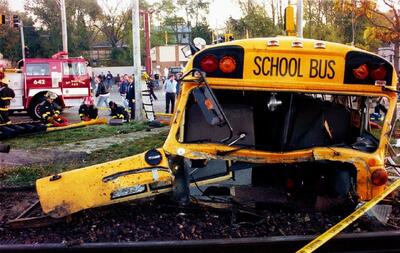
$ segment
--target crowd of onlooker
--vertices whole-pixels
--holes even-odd
[[[118,74],[114,77],[109,70],[106,74],[102,73],[96,76],[91,78],[91,91],[95,96],[97,101],[96,106],[99,107],[103,106],[110,107],[113,116],[113,109],[118,107],[121,112],[116,114],[114,118],[120,118],[129,121],[129,118],[126,113],[121,110],[121,108],[130,109],[130,118],[134,120],[135,114],[135,93],[134,76],[126,74],[122,75]],[[173,113],[175,105],[175,101],[180,89],[180,78],[183,74],[180,72],[176,74],[169,74],[167,78],[158,74],[147,75],[147,73],[144,74],[147,86],[151,99],[158,100],[154,90],[162,89],[165,91],[166,105],[165,113]],[[113,89],[117,89],[122,98],[123,105],[119,105],[112,101],[109,101],[110,94]]]

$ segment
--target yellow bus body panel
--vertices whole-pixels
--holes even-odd
[[[355,89],[381,92],[382,88],[374,85],[356,84],[344,84],[345,59],[348,52],[353,51],[374,55],[374,54],[358,48],[337,43],[308,39],[304,39],[288,36],[281,37],[248,39],[233,41],[207,47],[206,50],[223,46],[239,46],[244,48],[243,78],[239,79],[219,78],[207,77],[210,86],[231,85],[238,88],[257,86],[269,89],[280,86],[283,86],[289,89],[318,89],[330,91],[343,90],[351,91]],[[287,59],[288,63],[292,61],[292,70],[288,67],[281,71],[273,69],[273,73],[265,74],[270,68],[272,58],[276,61],[278,57]],[[397,75],[393,70],[392,79],[392,84],[385,87],[396,91],[397,85]],[[184,72],[190,71],[193,67],[193,59],[196,55],[193,56],[186,65]],[[277,41],[279,46],[268,46],[269,41]],[[293,42],[300,42],[302,46],[297,48],[293,46]],[[326,68],[326,75],[320,74],[325,77],[322,79],[318,73],[325,73]],[[299,67],[297,70],[294,70],[295,61]],[[317,48],[317,45],[323,45],[323,48]],[[264,60],[264,68],[259,68],[262,64]],[[282,66],[286,65],[284,60]]]
[[[106,205],[152,195],[147,186],[147,191],[141,194],[133,195],[121,198],[111,199],[111,194],[117,190],[140,185],[146,185],[157,182],[172,182],[172,175],[168,170],[168,162],[163,151],[159,150],[163,157],[159,165],[153,167],[147,164],[144,159],[144,153],[129,157],[113,161],[78,169],[58,174],[60,178],[56,180],[52,180],[52,176],[43,178],[36,181],[36,188],[43,211],[53,217],[62,217],[67,215],[84,209]],[[113,178],[107,180],[111,175],[117,175]],[[155,170],[160,167],[163,170]]]

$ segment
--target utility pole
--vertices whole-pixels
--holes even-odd
[[[142,106],[142,96],[141,91],[142,93],[141,74],[141,65],[140,38],[139,7],[139,0],[133,0],[132,19],[133,50],[134,69],[135,79],[135,121],[143,121]]]
[[[65,0],[60,0],[61,15],[62,33],[63,51],[67,52],[68,54],[68,49],[67,32],[66,15],[65,4]]]
[[[22,53],[22,57],[24,61],[26,57],[25,54],[25,43],[24,39],[23,22],[21,19],[19,22],[20,31],[21,41]]]
[[[299,38],[302,38],[303,36],[303,30],[302,23],[303,13],[302,9],[303,7],[302,0],[297,0],[297,14],[296,12],[297,20],[297,28],[298,34],[297,34]]]
[[[144,24],[145,44],[145,50],[146,58],[145,62],[146,72],[150,75],[151,75],[152,67],[151,63],[150,46],[151,48],[150,41],[150,29],[149,22],[150,16],[152,13],[152,11],[146,10],[141,10],[140,13],[143,16],[144,20]]]

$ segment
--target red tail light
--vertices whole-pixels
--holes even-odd
[[[229,56],[226,56],[222,58],[219,63],[219,67],[221,71],[228,74],[234,72],[236,69],[236,61],[233,57]]]
[[[365,64],[363,64],[358,67],[359,68],[353,69],[353,74],[355,78],[360,80],[364,80],[368,77],[369,73],[369,70],[367,65]]]
[[[371,176],[372,183],[377,186],[381,186],[385,184],[388,180],[388,175],[386,171],[387,170],[382,169],[378,169],[374,171]]]
[[[200,62],[200,66],[202,70],[208,73],[211,73],[217,70],[218,66],[218,61],[216,57],[217,56],[211,55],[206,55],[206,56],[202,58]]]
[[[379,67],[373,70],[372,70],[370,75],[373,80],[384,80],[386,79],[387,71],[385,67],[383,66],[379,66]]]

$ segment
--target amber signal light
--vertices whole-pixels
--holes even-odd
[[[205,105],[208,110],[212,110],[214,108],[213,105],[212,101],[210,99],[206,99],[204,102]]]
[[[228,74],[234,72],[236,69],[236,61],[233,57],[229,56],[226,56],[222,58],[219,63],[219,67],[221,71]]]

